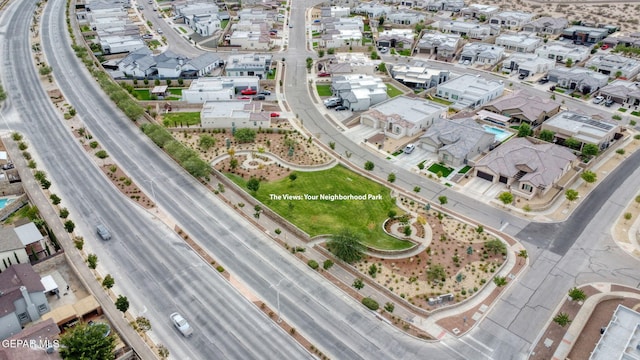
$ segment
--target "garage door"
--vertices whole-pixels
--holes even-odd
[[[481,171],[477,171],[477,177],[493,182],[494,175],[489,174]]]
[[[362,117],[361,120],[361,122],[363,125],[375,128],[374,124],[374,120],[370,118],[364,117]]]
[[[428,152],[432,153],[436,153],[436,151],[435,147],[429,144],[425,143],[421,143],[420,146],[420,147]]]

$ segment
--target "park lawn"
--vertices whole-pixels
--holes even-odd
[[[398,96],[403,94],[404,93],[392,85],[387,83],[386,85],[387,89],[388,96],[391,98]]]
[[[172,112],[163,115],[164,119],[163,120],[163,125],[167,127],[172,126],[188,126],[200,124],[200,112]]]
[[[332,94],[331,85],[316,85],[316,88],[319,96],[332,96]]]
[[[150,91],[149,89],[134,89],[133,91],[133,95],[136,99],[141,100],[150,100],[151,96]]]
[[[412,243],[389,236],[382,230],[382,225],[388,214],[389,210],[394,209],[398,214],[402,212],[395,206],[395,200],[391,197],[389,189],[353,172],[342,166],[337,166],[331,169],[315,172],[296,172],[298,178],[292,182],[288,177],[277,181],[269,182],[261,182],[259,190],[254,196],[265,205],[310,235],[334,234],[345,228],[357,233],[364,244],[378,249],[397,250],[411,247]],[[383,200],[304,200],[303,194],[315,195],[326,194],[381,195]],[[246,189],[246,180],[232,174],[226,174],[230,179],[240,186]],[[303,200],[272,199],[272,195],[283,195],[302,196]]]
[[[427,170],[435,174],[441,172],[443,177],[447,177],[453,170],[452,168],[441,165],[437,163],[433,163]]]

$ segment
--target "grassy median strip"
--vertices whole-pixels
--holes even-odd
[[[391,197],[389,189],[353,172],[342,166],[337,166],[331,169],[315,172],[296,172],[297,178],[293,181],[287,178],[271,182],[261,182],[259,190],[253,195],[259,200],[273,210],[312,236],[323,234],[334,234],[345,228],[349,229],[359,234],[365,245],[380,249],[397,250],[411,247],[412,243],[389,236],[382,230],[382,225],[390,210],[402,213],[395,205],[395,200]],[[323,199],[323,195],[334,195],[334,194],[359,196],[363,198],[356,200]],[[231,174],[226,175],[245,190],[247,180]],[[306,195],[313,198],[305,198]]]

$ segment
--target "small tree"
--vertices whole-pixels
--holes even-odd
[[[362,290],[360,289],[364,288],[364,283],[362,279],[360,278],[356,278],[353,283],[352,286],[358,290]]]
[[[502,204],[508,205],[512,203],[513,203],[514,198],[512,194],[509,192],[503,192],[499,195],[498,199],[504,203]]]
[[[102,282],[102,286],[107,289],[109,289],[113,287],[115,283],[115,281],[113,277],[109,274],[107,274],[103,280]]]
[[[415,186],[413,190],[414,192],[419,193],[421,190],[422,189],[418,186]]]
[[[526,137],[532,134],[532,131],[530,125],[526,123],[522,123],[518,128],[518,132],[517,136],[520,137]]]
[[[105,326],[99,324],[89,325],[85,323],[81,323],[71,328],[67,329],[60,339],[60,346],[59,351],[60,355],[63,359],[96,360],[109,360],[114,359],[114,351],[116,344],[116,339],[112,334],[105,337]]]
[[[440,205],[445,205],[449,202],[448,201],[447,197],[443,195],[444,196],[439,196],[438,199],[440,203]]]
[[[396,178],[396,177],[395,173],[392,173],[388,174],[387,180],[391,183],[395,182]]]
[[[243,128],[235,131],[234,138],[240,143],[250,143],[255,141],[256,133],[256,131],[252,129],[248,128]]]
[[[55,194],[51,194],[50,197],[50,201],[51,199],[52,204],[56,205],[60,204],[61,200],[60,197]]]
[[[74,231],[75,227],[75,225],[73,221],[71,220],[67,220],[66,222],[65,220],[64,226],[65,230],[69,233],[71,233]]]
[[[597,179],[597,175],[593,172],[589,170],[585,170],[581,175],[581,178],[586,182],[590,184],[590,183],[594,183]]]
[[[637,207],[640,203],[640,195],[637,195],[635,198],[636,205]]]
[[[565,63],[566,67],[570,68],[570,66],[571,68],[573,64],[573,60],[570,58],[568,58]]]
[[[211,136],[205,134],[200,136],[199,142],[199,146],[205,151],[209,150],[211,147],[215,146],[216,142],[217,142],[215,138]]]
[[[631,219],[632,217],[632,213],[628,212],[627,211],[624,215],[624,219],[627,221]]]
[[[598,154],[599,150],[598,146],[594,144],[585,144],[582,149],[582,155],[592,157],[590,156],[595,156]]]
[[[121,295],[120,294],[115,302],[115,304],[117,309],[124,313],[125,312],[128,310],[129,306],[130,305],[128,300],[127,297]]]
[[[565,196],[568,201],[571,202],[575,201],[578,198],[579,192],[573,189],[569,189],[565,191]]]
[[[258,191],[260,187],[260,182],[257,178],[253,177],[247,182],[247,188],[254,193]]]
[[[96,254],[95,254],[92,253],[88,255],[87,260],[87,261],[89,268],[94,269],[97,267],[98,258]]]
[[[61,208],[59,212],[59,217],[63,219],[66,219],[69,215],[69,210],[66,208]]]
[[[360,260],[364,253],[365,248],[360,241],[359,237],[354,233],[347,229],[345,229],[334,235],[327,241],[327,245],[330,251],[340,259],[348,263],[352,263]]]
[[[554,132],[550,130],[546,129],[540,132],[539,137],[540,139],[548,142],[552,142],[555,136],[555,132]]]
[[[583,290],[576,287],[573,288],[568,291],[568,294],[574,302],[575,301],[583,301],[586,299],[586,295]]]
[[[553,318],[553,321],[562,327],[564,327],[570,323],[571,323],[571,319],[570,319],[568,314],[566,313],[561,313],[563,312],[559,313]]]
[[[334,264],[332,260],[328,259],[323,262],[323,269],[325,270],[329,270]]]
[[[564,145],[570,148],[575,150],[579,149],[581,143],[580,141],[570,137],[571,138],[567,138],[564,142]]]
[[[364,165],[364,169],[368,171],[372,171],[374,169],[375,165],[372,161],[366,161]]]
[[[293,182],[297,179],[297,175],[294,171],[293,173],[291,173],[288,177],[291,182]]]

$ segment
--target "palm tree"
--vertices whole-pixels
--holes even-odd
[[[526,249],[524,249],[519,251],[518,256],[519,257],[526,261],[527,257],[528,259],[528,254]]]

